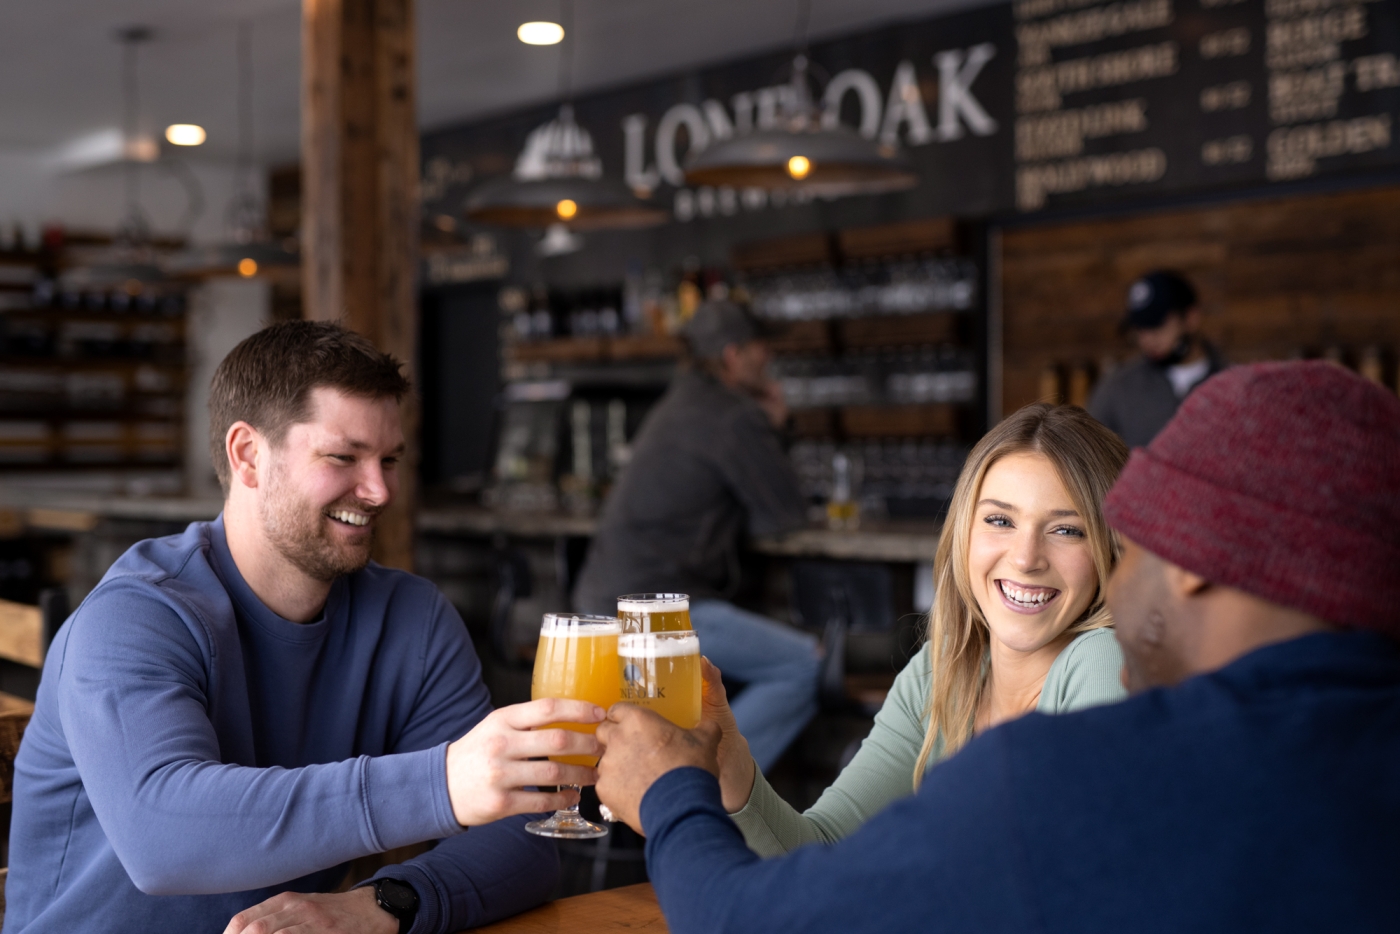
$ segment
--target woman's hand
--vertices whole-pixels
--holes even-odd
[[[721,737],[718,749],[719,773],[723,805],[728,812],[735,813],[747,805],[755,781],[756,766],[746,740],[739,731],[722,682],[720,670],[702,656],[702,719],[716,723],[721,728]]]

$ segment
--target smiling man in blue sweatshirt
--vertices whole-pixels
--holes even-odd
[[[33,718],[16,761],[5,932],[339,932],[438,934],[478,925],[531,907],[546,898],[558,875],[553,843],[524,833],[520,815],[565,806],[574,795],[534,792],[533,786],[593,782],[593,769],[530,760],[553,753],[598,754],[592,735],[535,728],[559,721],[597,722],[604,712],[581,702],[539,701],[493,711],[462,619],[437,589],[422,579],[368,562],[376,521],[393,498],[404,444],[398,404],[409,388],[397,362],[333,323],[293,322],[271,327],[245,340],[220,365],[211,388],[211,448],[227,498],[219,520],[192,524],[183,534],[139,543],[120,558],[60,631],[49,652]],[[441,841],[427,854],[382,870],[371,884],[333,895],[352,859],[431,839]]]

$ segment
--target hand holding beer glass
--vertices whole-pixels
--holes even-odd
[[[617,618],[569,614],[545,614],[532,679],[532,699],[557,698],[588,701],[606,709],[620,699],[618,644],[621,626]],[[582,818],[576,802],[571,808],[557,811],[551,818],[526,824],[527,831],[543,836],[570,839],[591,839],[606,835],[609,829]],[[596,756],[559,756],[554,761],[591,767],[596,765]],[[596,724],[559,723],[546,726],[593,734]],[[580,791],[579,785],[569,785],[573,790]]]

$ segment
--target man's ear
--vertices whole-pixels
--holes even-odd
[[[1181,599],[1185,599],[1197,596],[1212,586],[1210,581],[1203,577],[1169,562],[1164,562],[1164,574],[1167,586],[1172,595]]]
[[[253,490],[259,486],[259,477],[258,473],[262,451],[262,436],[254,427],[244,421],[236,421],[227,431],[225,441],[225,453],[228,459],[231,477],[231,485],[236,484]]]
[[[1195,333],[1200,330],[1202,319],[1202,314],[1199,305],[1193,305],[1184,312],[1183,321],[1185,329],[1188,333]]]

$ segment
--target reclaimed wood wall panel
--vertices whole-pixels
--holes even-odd
[[[1386,383],[1396,388],[1396,359],[1400,354],[1400,187],[1229,203],[1139,215],[1005,230],[1002,237],[1003,415],[1042,397],[1052,367],[1063,400],[1073,373],[1096,375],[1134,354],[1131,344],[1117,332],[1127,288],[1136,277],[1155,268],[1177,268],[1192,280],[1200,294],[1206,334],[1235,362],[1331,355],[1354,367],[1366,353],[1379,351]]]

